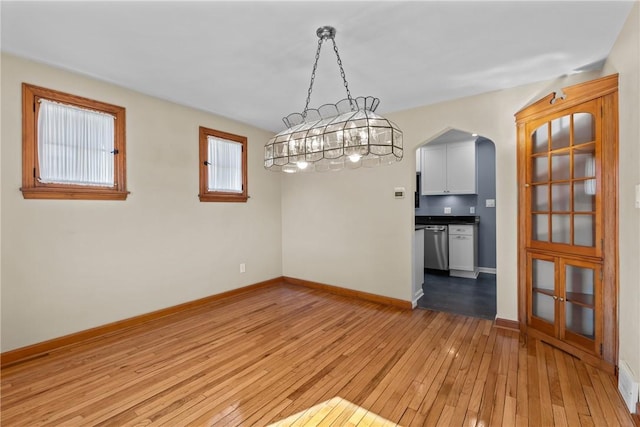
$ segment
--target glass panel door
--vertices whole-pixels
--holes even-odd
[[[563,324],[564,337],[566,340],[590,349],[595,350],[596,337],[599,329],[596,320],[599,314],[597,306],[599,301],[599,292],[600,286],[599,282],[600,268],[599,264],[581,261],[563,260],[561,264],[564,290],[564,315],[562,320]]]
[[[529,323],[536,325],[537,328],[545,329],[550,333],[555,333],[556,326],[557,306],[557,293],[556,264],[555,260],[551,257],[530,253],[528,257],[530,273],[529,272],[530,281],[529,294],[530,308],[529,312],[531,313]]]
[[[598,146],[595,115],[596,102],[589,102],[564,113],[531,123],[528,132],[529,142],[528,146],[527,177],[529,219],[527,237],[529,247],[566,253],[595,256],[600,256],[597,210],[598,174]]]

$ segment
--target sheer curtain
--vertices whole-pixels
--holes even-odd
[[[208,157],[209,161],[208,170],[208,190],[212,191],[231,192],[242,193],[242,144],[235,142],[210,136],[208,136]]]
[[[45,183],[55,183],[100,186],[114,186],[114,116],[107,114],[47,100],[41,99],[38,117],[38,145],[39,181]]]

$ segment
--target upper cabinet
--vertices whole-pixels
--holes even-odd
[[[426,146],[421,148],[421,182],[421,195],[477,194],[476,177],[476,145],[474,140]]]

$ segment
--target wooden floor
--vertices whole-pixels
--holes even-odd
[[[93,343],[84,344],[2,370],[1,426],[109,426],[204,425],[227,426],[305,425],[500,426],[630,426],[634,425],[616,389],[614,378],[540,342],[531,340],[523,346],[514,332],[493,328],[490,321],[422,310],[406,311],[283,284],[243,294],[122,332]]]

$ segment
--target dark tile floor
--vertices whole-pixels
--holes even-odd
[[[449,312],[479,318],[494,320],[496,313],[496,278],[495,274],[480,273],[477,279],[471,279],[432,274],[427,273],[423,284],[424,296],[419,299],[417,303],[419,308],[429,309],[437,311]]]

